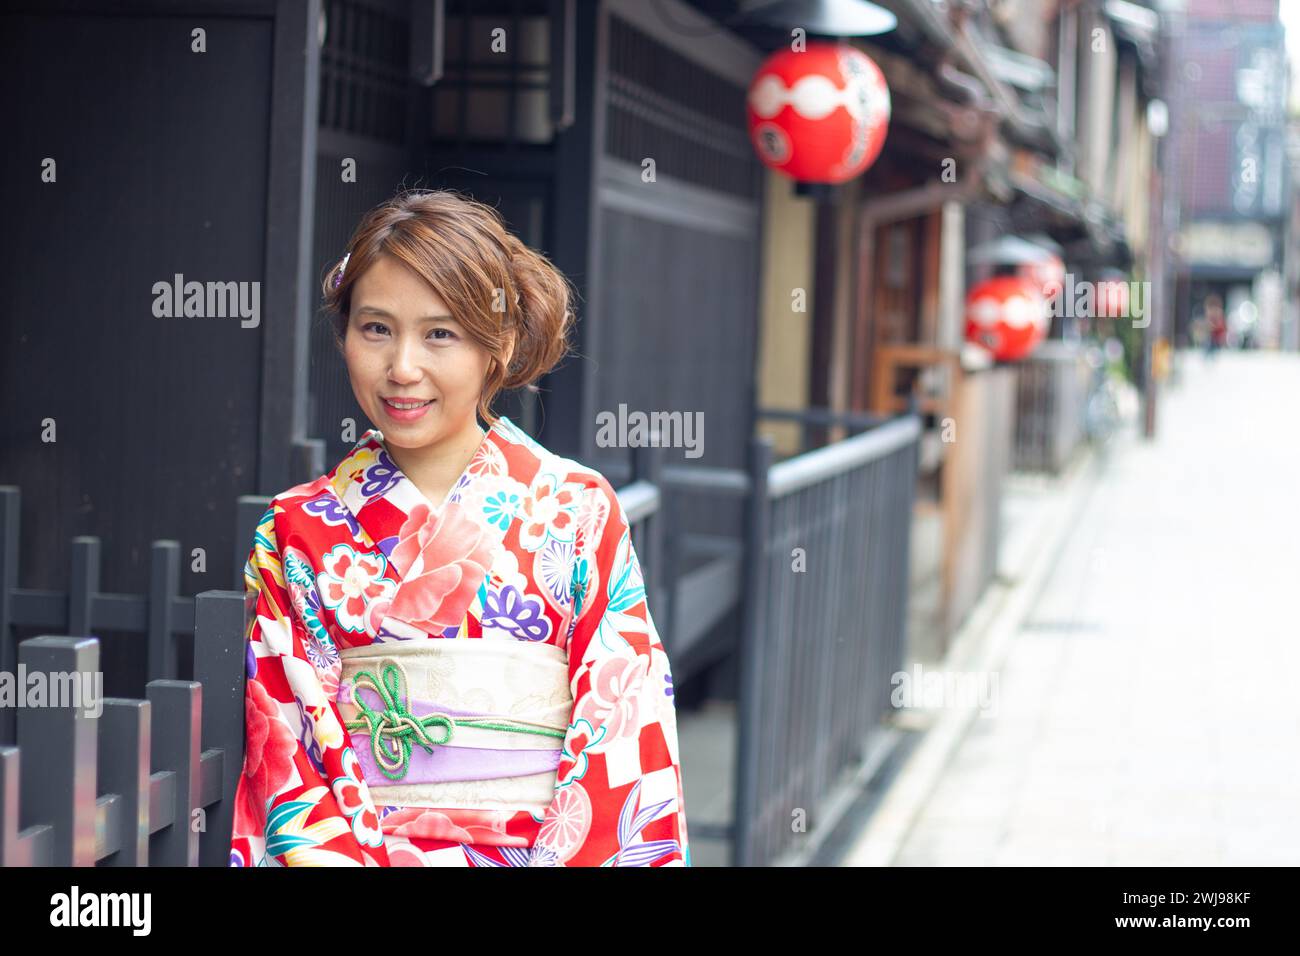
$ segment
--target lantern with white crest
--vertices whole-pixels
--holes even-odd
[[[1000,361],[1013,361],[1026,357],[1046,337],[1050,321],[1048,302],[1035,280],[1019,275],[999,275],[981,282],[969,291],[966,306],[966,339],[987,349]]]
[[[809,42],[803,50],[781,50],[769,57],[756,73],[747,98],[749,133],[762,163],[800,182],[838,184],[853,178],[865,171],[882,152],[891,109],[888,86],[878,66],[863,52],[845,43]]]

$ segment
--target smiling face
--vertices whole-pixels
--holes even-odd
[[[476,410],[491,357],[451,315],[447,304],[424,280],[391,255],[382,255],[355,281],[342,349],[351,384],[359,405],[390,447],[418,450],[464,440],[466,435],[477,432]]]

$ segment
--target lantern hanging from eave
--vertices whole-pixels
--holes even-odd
[[[990,278],[974,286],[968,294],[966,304],[966,340],[987,348],[998,361],[1015,361],[1028,356],[1046,336],[1050,320],[1047,300],[1034,280],[1019,275],[1003,275]]]
[[[889,90],[880,68],[863,52],[847,44],[811,40],[801,52],[786,48],[770,56],[757,70],[747,97],[748,126],[753,146],[764,165],[801,182],[839,184],[860,175],[877,159],[883,147],[891,109]]]

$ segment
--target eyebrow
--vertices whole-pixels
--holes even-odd
[[[391,313],[378,307],[366,305],[356,308],[356,315],[365,314],[372,314],[395,320],[397,317]],[[417,322],[448,321],[454,322],[456,321],[452,315],[448,314],[427,315],[416,320]]]

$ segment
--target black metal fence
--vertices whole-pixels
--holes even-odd
[[[84,700],[18,710],[17,747],[0,747],[0,861],[5,866],[40,865],[76,866],[227,865],[235,794],[243,753],[243,597],[235,592],[208,592],[196,597],[196,681],[156,679],[148,683],[146,699],[103,698],[100,713],[88,712]],[[38,637],[20,643],[20,673],[45,675],[52,694],[55,683],[88,678],[99,670],[99,643],[96,638]],[[23,755],[30,755],[29,766],[22,766]]]
[[[245,600],[240,591],[208,591],[193,597],[179,597],[180,549],[176,541],[155,541],[152,546],[151,590],[148,596],[100,592],[101,542],[95,537],[73,539],[70,583],[67,592],[18,588],[19,489],[0,486],[0,671],[12,677],[15,699],[0,709],[0,861],[4,865],[226,865],[228,858],[235,789],[242,764]],[[102,696],[101,645],[94,632],[125,631],[141,634],[148,682],[143,700]],[[13,643],[16,628],[48,629],[55,634]],[[192,661],[192,680],[177,679],[182,655]]]
[[[769,440],[752,438],[745,469],[657,464],[653,449],[638,449],[631,468],[613,461],[600,466],[612,480],[653,478],[665,502],[649,559],[643,554],[651,605],[678,682],[698,672],[703,663],[734,655],[740,675],[736,723],[737,755],[733,780],[734,810],[731,822],[702,821],[691,824],[693,836],[728,841],[734,865],[762,865],[775,861],[803,835],[791,826],[791,814],[802,809],[809,831],[828,822],[822,816],[843,772],[858,764],[875,742],[889,708],[890,677],[904,666],[911,531],[921,426],[915,413],[890,419],[817,410],[786,412],[765,410],[763,417],[801,422],[805,432],[834,426],[869,431],[775,464]],[[743,502],[745,535],[737,542],[699,533],[682,522],[680,500]],[[726,619],[737,611],[739,636],[727,636]]]
[[[769,467],[772,446],[758,439],[752,444],[745,566],[744,628],[741,649],[733,865],[764,865],[793,849],[804,834],[827,824],[819,817],[845,771],[863,762],[890,709],[891,676],[904,667],[910,538],[921,421],[909,415],[857,436]]]

